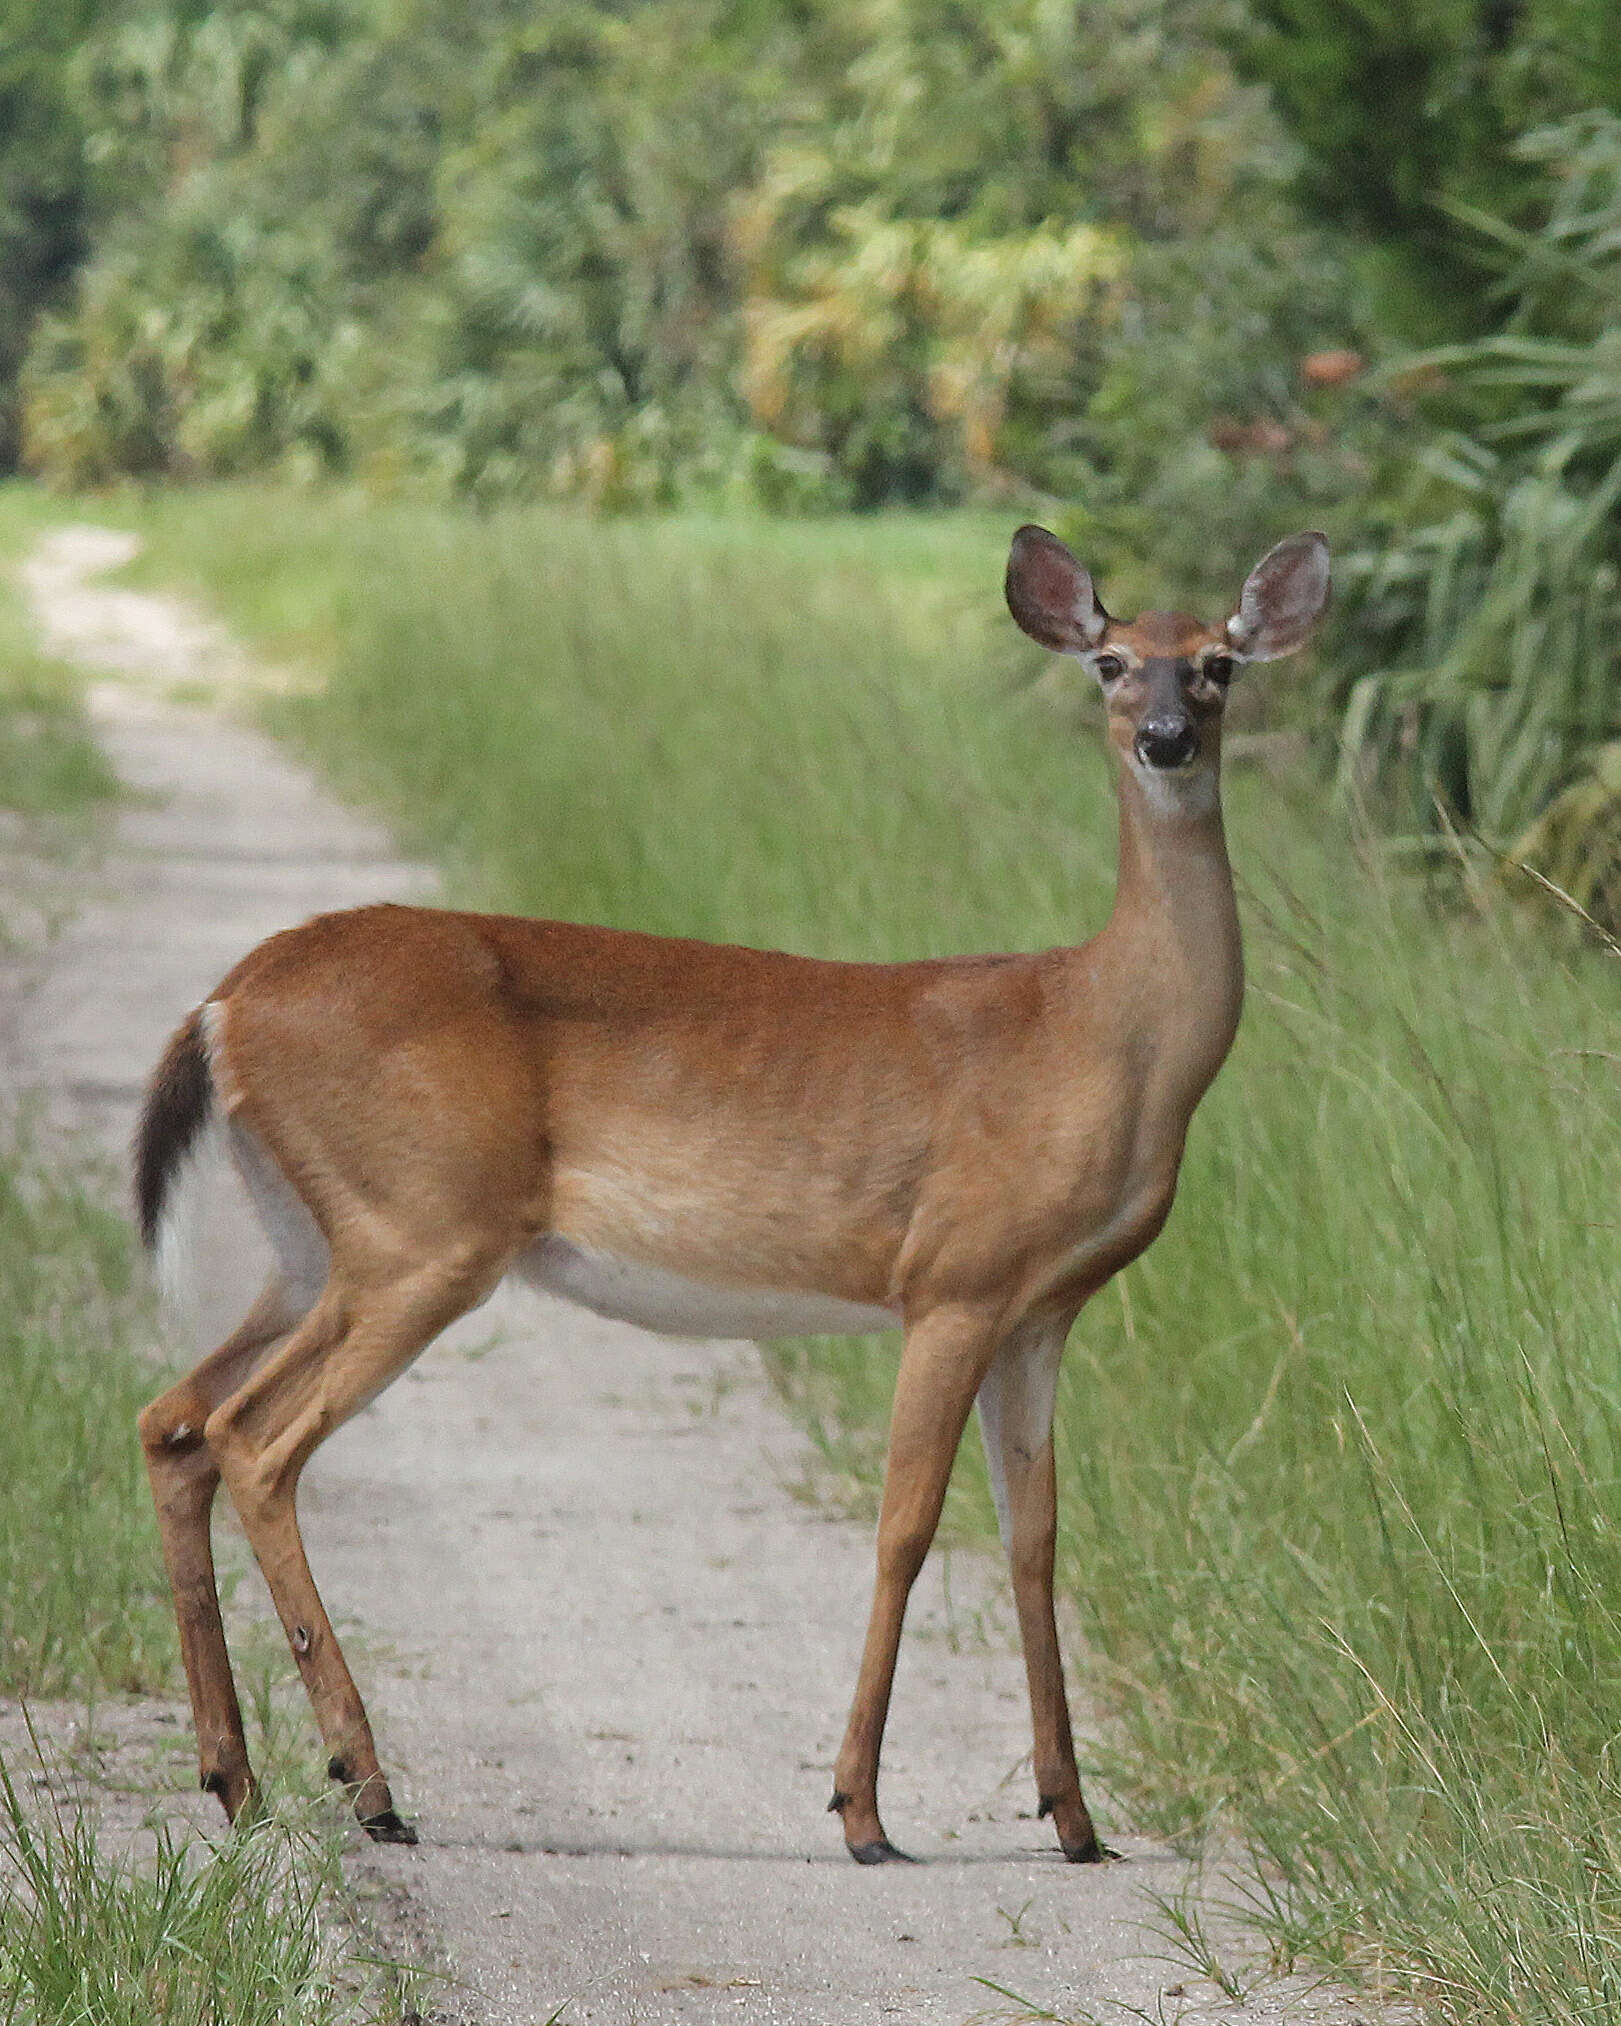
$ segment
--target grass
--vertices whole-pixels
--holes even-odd
[[[900,524],[901,567],[877,569],[843,523],[812,524],[794,549],[785,530],[734,522],[602,523],[547,513],[471,520],[407,508],[359,514],[349,501],[290,517],[252,494],[218,497],[212,518],[185,498],[152,503],[150,569],[208,580],[217,557],[227,611],[251,628],[266,617],[276,650],[316,641],[342,680],[276,707],[276,720],[349,792],[386,811],[407,843],[438,856],[462,900],[742,940],[787,940],[803,948],[887,955],[903,916],[931,948],[948,949],[977,901],[970,939],[995,945],[1006,932],[1006,886],[1058,936],[1070,919],[1045,854],[1056,849],[1079,876],[1082,843],[1061,804],[1071,780],[1046,708],[1017,703],[987,719],[985,585],[1001,565],[981,523],[941,523],[936,574],[917,589],[929,522]],[[1029,773],[1053,818],[1031,861]],[[1100,804],[1094,824],[1099,896],[1112,821]],[[1032,659],[1013,647],[1000,674],[1028,675]],[[964,886],[961,857],[976,858],[980,876]]]
[[[1235,775],[1229,803],[1252,975],[1241,1041],[1193,1129],[1177,1212],[1155,1248],[1093,1303],[1071,1343],[1059,1410],[1065,1586],[1087,1630],[1090,1685],[1115,1720],[1101,1770],[1142,1821],[1190,1839],[1217,1823],[1257,1856],[1254,1926],[1276,1959],[1393,1970],[1450,2017],[1495,2022],[1621,2022],[1621,1410],[1616,959],[1549,943],[1490,897],[1398,883],[1328,817],[1316,784]],[[1112,882],[1112,799],[1086,708],[1008,643],[983,525],[865,523],[830,531],[582,521],[538,513],[472,518],[240,496],[149,509],[157,567],[216,570],[238,616],[281,608],[271,634],[319,643],[330,686],[276,706],[280,722],[333,776],[446,864],[461,899],[855,956],[1072,941],[1103,920]],[[833,1461],[870,1486],[879,1461],[887,1363],[866,1344],[832,1342],[781,1353],[778,1375]],[[977,1445],[964,1446],[954,1523],[990,1532]]]
[[[318,1817],[286,1809],[210,1847],[159,1830],[152,1859],[140,1866],[114,1860],[103,1848],[91,1811],[39,1811],[25,1805],[10,1772],[0,1766],[0,2022],[8,2026],[195,2026],[278,2026],[292,2017],[319,2026],[397,2017],[389,1985],[355,1960],[327,1913],[343,1892],[334,1839]]]
[[[134,1282],[132,1249],[126,1226],[73,1176],[35,1157],[21,1128],[13,1128],[0,1143],[0,1379],[7,1410],[0,1418],[0,1693],[38,1696],[82,1691],[151,1691],[173,1685],[174,1632],[144,1472],[133,1432],[134,1414],[156,1388],[156,1374],[132,1348],[146,1305]]]

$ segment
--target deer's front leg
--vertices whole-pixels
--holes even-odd
[[[847,1846],[858,1863],[870,1864],[903,1858],[886,1837],[878,1813],[876,1791],[879,1759],[906,1604],[936,1529],[951,1469],[970,1407],[997,1346],[995,1324],[976,1311],[936,1310],[910,1324],[897,1378],[877,1542],[877,1576],[858,1682],[845,1736],[837,1761],[831,1810],[841,1813]]]
[[[1053,1590],[1056,1536],[1056,1486],[1052,1426],[1058,1368],[1069,1323],[1029,1326],[1002,1343],[978,1393],[981,1425],[1003,1543],[1008,1555],[1024,1651],[1032,1714],[1033,1758],[1040,1814],[1052,1815],[1064,1855],[1072,1862],[1095,1862],[1109,1854],[1099,1842],[1080,1788],[1054,1611]]]

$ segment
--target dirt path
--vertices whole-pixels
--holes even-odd
[[[799,1444],[771,1405],[749,1346],[666,1342],[526,1297],[501,1297],[429,1351],[410,1374],[319,1453],[301,1499],[312,1559],[336,1618],[364,1629],[372,1711],[399,1801],[423,1834],[416,1850],[356,1848],[354,1869],[453,1976],[434,2000],[446,2020],[503,2022],[769,2021],[822,2026],[1014,2016],[981,1977],[1071,2019],[1127,2003],[1153,2016],[1227,2017],[1216,1993],[1163,1962],[1139,1922],[1148,1892],[1177,1890],[1186,1873],[1169,1853],[1109,1828],[1130,1863],[1075,1869],[1060,1862],[1046,1825],[1031,1820],[1022,1670],[1008,1639],[999,1576],[978,1558],[931,1559],[909,1622],[886,1760],[886,1822],[928,1864],[864,1871],[850,1864],[824,1807],[871,1581],[868,1535],[795,1499]],[[98,879],[12,1025],[10,1074],[39,1085],[112,1148],[126,1140],[141,1081],[170,1026],[257,937],[324,906],[429,893],[432,884],[258,735],[225,718],[164,700],[175,677],[236,691],[252,674],[230,642],[173,601],[97,588],[90,579],[133,553],[128,538],[77,527],[53,534],[32,557],[27,579],[42,633],[54,649],[98,669],[91,714],[114,764],[134,788]],[[1246,2007],[1245,2019],[1352,2017],[1342,2003],[1276,1987]],[[227,1258],[241,1235],[225,1220],[212,1241]]]

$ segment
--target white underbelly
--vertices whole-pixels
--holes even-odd
[[[899,1328],[902,1319],[887,1308],[802,1292],[713,1285],[692,1280],[665,1269],[586,1248],[551,1233],[520,1254],[511,1271],[526,1282],[602,1315],[664,1334],[739,1338],[868,1332]]]

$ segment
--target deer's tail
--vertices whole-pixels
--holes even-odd
[[[214,1102],[209,1050],[202,1027],[203,1008],[195,1009],[174,1033],[150,1080],[134,1140],[134,1183],[135,1205],[141,1238],[149,1253],[157,1250],[163,1230],[164,1212],[175,1178],[193,1152],[210,1118]]]

